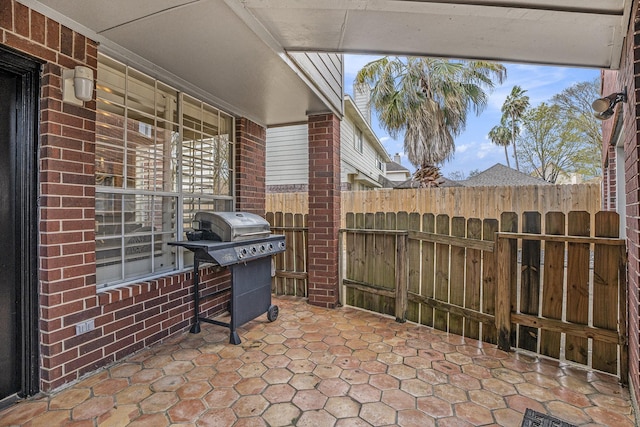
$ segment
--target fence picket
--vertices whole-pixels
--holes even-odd
[[[567,300],[567,309],[566,320],[573,323],[584,325],[588,325],[589,299],[589,244],[568,242],[567,287],[568,291]],[[585,365],[588,363],[588,339],[567,334],[566,341],[566,359]],[[590,216],[587,212],[573,211],[568,213],[568,234],[572,236],[589,236]]]
[[[497,278],[496,263],[496,253],[486,252],[483,255],[483,261],[482,282],[483,294],[482,303],[483,307],[482,312],[491,315],[495,315],[496,291]],[[485,219],[483,222],[483,240],[495,242],[495,234],[498,230],[498,221],[494,219]],[[491,343],[497,343],[497,335],[495,327],[491,327],[484,324],[482,326],[483,341]]]
[[[618,293],[618,279],[620,252],[620,248],[618,247],[595,244],[594,251],[594,278],[593,301],[593,326],[616,331],[619,319],[618,310],[612,309],[611,301],[617,301]],[[592,350],[593,354],[592,363],[593,368],[612,373],[617,373],[617,364],[618,346],[615,344],[602,342],[594,339]],[[619,231],[619,215],[614,212],[598,212],[595,219],[595,237],[618,237]]]
[[[480,311],[481,264],[481,251],[476,249],[467,249],[466,256],[466,262],[465,299],[464,306],[475,311]],[[467,238],[476,239],[480,240],[482,237],[482,221],[476,218],[472,218],[467,220]],[[465,336],[479,340],[479,322],[466,318],[464,328]]]
[[[450,245],[437,243],[436,246],[436,258],[435,288],[434,295],[436,300],[444,302],[448,302],[449,286],[449,273]],[[448,322],[448,313],[444,311],[436,309],[434,315],[434,328],[447,332]],[[448,215],[438,215],[436,218],[436,234],[448,235],[450,228]]]
[[[540,275],[541,268],[540,257],[541,242],[538,240],[529,240],[523,239],[522,244],[521,278],[520,301],[520,313],[538,316],[539,311]],[[521,348],[531,351],[536,352],[538,343],[539,329],[525,326],[520,326],[518,345]],[[537,234],[541,234],[541,215],[537,212],[525,212],[523,216],[523,233]]]
[[[435,244],[428,242],[422,242],[422,267],[421,294],[424,298],[434,298],[435,276]],[[434,311],[432,307],[422,304],[420,314],[420,323],[428,326],[433,327],[434,323]],[[427,213],[422,216],[423,220],[422,231],[435,233],[435,215]]]
[[[421,275],[421,243],[419,240],[409,239],[407,246],[408,268],[408,291],[420,295]],[[418,323],[420,320],[420,304],[412,301],[408,301],[407,320]],[[420,225],[421,216],[417,213],[411,213],[409,216],[408,230],[413,231],[420,231]]]
[[[552,319],[561,320],[564,295],[563,287],[564,281],[565,242],[546,241],[544,245],[544,280],[542,292],[543,296],[542,311],[542,316]],[[541,354],[556,358],[560,357],[561,334],[558,332],[543,330],[541,332],[541,341],[540,348]],[[547,212],[545,220],[545,232],[549,235],[564,235],[565,231],[565,215],[561,212]]]
[[[449,302],[460,307],[464,307],[465,283],[464,277],[465,271],[465,248],[460,246],[450,246],[450,253],[449,294]],[[459,217],[453,217],[451,223],[451,235],[458,237],[466,237],[466,222],[465,218]],[[449,314],[449,332],[459,335],[463,335],[463,319],[461,315]]]

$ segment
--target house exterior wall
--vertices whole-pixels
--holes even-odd
[[[366,189],[362,187],[375,188],[370,184],[358,184],[353,182],[353,177],[349,174],[356,174],[360,173],[367,176],[373,181],[378,182],[379,176],[386,174],[376,166],[377,154],[375,147],[376,142],[371,140],[367,133],[363,132],[363,148],[362,152],[358,151],[355,140],[357,126],[348,115],[341,123],[341,182],[350,184],[351,189],[356,190]],[[383,160],[383,169],[386,162]]]
[[[192,298],[192,272],[188,271],[100,292],[96,290],[95,238],[95,150],[96,102],[91,100],[82,107],[62,103],[61,79],[62,69],[82,65],[97,70],[97,44],[53,20],[13,0],[0,0],[0,43],[44,61],[41,85],[41,102],[39,184],[40,201],[38,230],[39,238],[40,389],[50,391],[114,361],[189,327],[193,309]],[[265,205],[265,128],[240,117],[236,122],[236,209],[263,214]],[[210,268],[202,271],[201,282],[204,288],[214,289],[227,285],[229,278],[228,271]],[[208,301],[202,307],[207,316],[226,309],[226,301],[221,298]],[[76,336],[75,324],[94,318],[96,329]]]
[[[622,59],[619,71],[602,71],[602,93],[606,95],[622,91],[626,86],[628,94],[628,101],[616,107],[618,114],[623,114],[621,128],[624,147],[624,159],[615,158],[616,116],[603,122],[603,209],[615,210],[616,197],[622,197],[617,192],[615,165],[619,162],[624,162],[625,172],[624,176],[625,184],[626,212],[619,213],[626,216],[626,233],[628,257],[628,313],[629,365],[630,387],[637,403],[640,399],[640,319],[638,310],[640,303],[639,295],[640,283],[640,164],[638,155],[640,150],[640,135],[637,131],[640,127],[640,117],[638,113],[638,87],[636,83],[640,80],[640,17],[637,0],[633,4],[629,29],[622,52]]]
[[[309,181],[308,124],[268,128],[267,133],[267,154],[266,158],[267,192],[294,192],[307,191]],[[369,177],[373,181],[377,183],[380,175],[385,175],[385,171],[379,169],[376,164],[378,142],[373,140],[370,133],[363,129],[363,152],[358,151],[355,146],[356,130],[357,126],[349,111],[356,111],[352,108],[348,108],[340,124],[341,189],[346,190],[360,190],[368,188],[376,188],[371,183],[354,183],[354,175],[360,173]],[[383,169],[387,160],[382,159]]]
[[[303,124],[269,128],[267,132],[267,153],[266,158],[267,176],[266,180],[267,188],[274,192],[299,191],[307,191],[309,175],[308,166],[309,162],[308,149],[308,124]]]
[[[305,52],[290,52],[289,56],[303,71],[327,98],[336,111],[342,111],[343,83],[342,81],[343,71],[343,54],[336,54]]]

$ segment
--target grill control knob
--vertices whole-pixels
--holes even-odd
[[[268,246],[268,251],[272,251],[273,249],[273,244],[270,243]]]
[[[251,253],[254,254],[258,251],[257,250],[256,247],[251,247]]]

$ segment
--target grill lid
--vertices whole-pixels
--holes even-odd
[[[199,229],[205,233],[210,232],[214,234],[218,240],[225,242],[240,241],[270,236],[270,227],[268,222],[263,218],[257,215],[246,212],[197,212],[194,218],[195,222],[199,223]]]

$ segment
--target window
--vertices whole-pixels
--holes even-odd
[[[380,171],[384,172],[384,163],[381,156],[378,154],[376,154],[376,166]]]
[[[358,152],[362,153],[363,151],[363,133],[360,129],[356,127],[355,130],[355,136],[354,140],[355,148]]]
[[[95,177],[96,181],[96,274],[98,287],[111,286],[159,275],[178,270],[192,263],[192,255],[186,252],[181,260],[180,251],[167,244],[182,235],[183,228],[190,228],[194,213],[199,210],[228,211],[233,208],[233,118],[217,109],[181,93],[161,82],[100,54],[97,79],[96,144]]]

